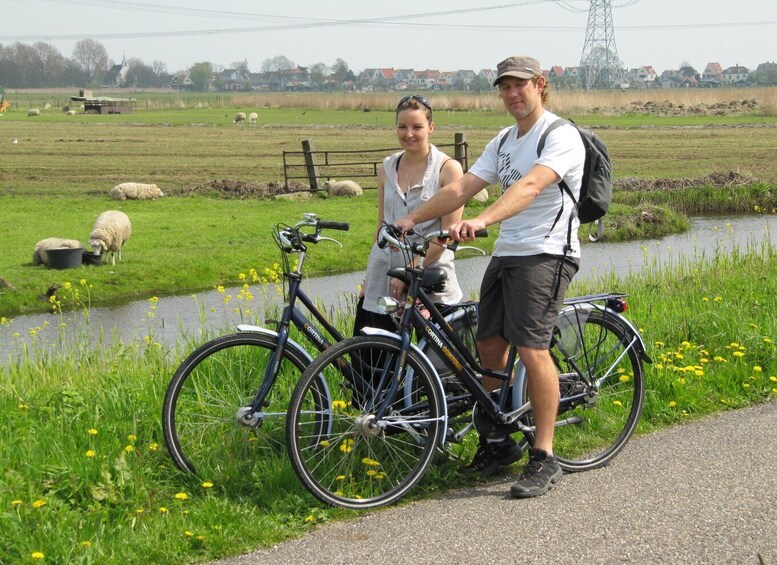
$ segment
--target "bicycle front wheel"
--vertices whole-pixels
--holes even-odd
[[[414,350],[407,351],[403,376],[396,377],[394,371],[402,351],[398,340],[377,336],[360,336],[342,342],[323,353],[305,371],[294,392],[287,420],[287,446],[293,468],[307,489],[320,500],[329,504],[355,509],[371,508],[391,503],[402,497],[423,477],[441,440],[445,424],[444,397],[425,358]],[[315,382],[324,378],[332,395],[331,411],[321,411],[316,405]],[[397,380],[396,396],[387,399],[388,385]],[[321,419],[329,419],[328,434],[322,435]],[[376,417],[381,405],[391,403],[382,418]]]
[[[604,466],[621,451],[635,431],[644,404],[645,384],[643,368],[635,336],[617,317],[599,310],[591,310],[581,330],[576,328],[578,342],[574,355],[564,355],[556,345],[551,350],[558,366],[561,397],[554,438],[554,451],[562,468],[567,471],[581,471]],[[581,373],[587,377],[587,382],[579,377]]]
[[[271,356],[277,347],[277,337],[259,333],[241,332],[212,340],[199,347],[182,362],[170,381],[164,401],[162,419],[165,441],[171,457],[180,469],[194,473],[205,480],[239,489],[252,481],[258,460],[267,455],[279,456],[283,453],[284,419],[293,388],[307,365],[307,359],[293,348],[286,348],[271,386],[258,411],[250,408],[264,382]]]

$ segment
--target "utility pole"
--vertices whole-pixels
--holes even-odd
[[[625,82],[617,52],[612,15],[611,0],[591,0],[590,5],[585,40],[581,56],[578,80],[587,91],[593,88],[616,88]]]

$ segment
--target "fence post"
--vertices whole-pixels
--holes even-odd
[[[465,133],[461,132],[456,132],[454,138],[455,147],[454,150],[454,157],[461,165],[465,173],[468,169]]]
[[[302,144],[307,174],[311,190],[315,191],[320,189],[318,184],[319,172],[318,166],[315,163],[314,156],[312,152],[315,151],[314,145],[312,140],[302,140]]]

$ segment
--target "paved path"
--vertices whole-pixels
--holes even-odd
[[[777,565],[777,403],[769,403],[700,420],[633,440],[607,468],[568,475],[544,497],[517,501],[505,496],[513,479],[510,475],[428,500],[372,512],[348,521],[326,524],[303,537],[252,554],[220,561],[218,565],[403,563],[442,565],[464,563],[597,564],[605,563],[758,564],[758,553],[767,565]]]

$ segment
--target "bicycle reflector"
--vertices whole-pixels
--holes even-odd
[[[617,297],[615,298],[611,298],[606,301],[606,307],[618,313],[622,313],[627,311],[628,305],[624,297]]]

